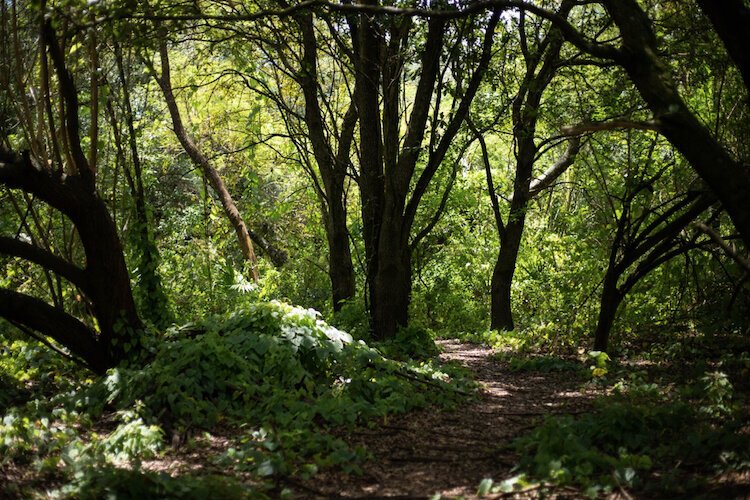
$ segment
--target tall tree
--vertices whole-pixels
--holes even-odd
[[[355,48],[356,101],[360,126],[360,168],[359,177],[372,325],[374,336],[382,338],[393,336],[399,327],[407,326],[411,287],[411,254],[424,231],[411,240],[412,230],[421,201],[464,121],[491,58],[494,34],[500,17],[500,10],[495,10],[487,21],[474,59],[465,54],[465,63],[471,60],[473,71],[455,94],[454,106],[440,139],[425,140],[432,101],[442,95],[445,69],[441,62],[446,43],[448,22],[439,16],[426,21],[424,43],[416,61],[419,71],[405,131],[402,137],[402,79],[414,41],[415,29],[413,19],[396,17],[380,19],[370,14],[360,14],[350,30]],[[417,166],[421,161],[424,167],[417,176]],[[377,6],[375,0],[363,4]]]
[[[243,78],[248,87],[275,103],[284,123],[288,137],[295,146],[301,163],[317,196],[328,246],[328,272],[333,310],[338,311],[355,296],[356,286],[347,220],[347,181],[353,170],[352,158],[357,120],[356,106],[347,92],[338,89],[344,87],[351,71],[346,57],[333,58],[326,55],[336,49],[334,39],[342,37],[334,20],[326,19],[330,34],[326,38],[318,32],[322,21],[318,21],[312,12],[300,12],[290,19],[266,23],[266,30],[259,34],[256,28],[245,37],[258,47],[271,70],[272,77],[265,80],[253,74],[244,74]],[[320,75],[321,63],[326,65],[326,75]],[[348,47],[336,55],[352,51]],[[268,82],[274,82],[274,88]]]
[[[565,152],[539,179],[533,179],[534,166],[539,156],[539,147],[536,141],[536,132],[542,98],[560,66],[560,53],[564,40],[559,30],[553,24],[546,35],[533,46],[527,40],[526,12],[521,11],[519,19],[519,33],[521,50],[525,67],[518,91],[511,105],[514,153],[516,162],[515,175],[507,220],[503,221],[498,198],[494,186],[486,143],[480,132],[476,131],[482,151],[496,225],[500,239],[500,246],[491,281],[491,330],[513,330],[515,326],[513,321],[511,290],[530,200],[563,173],[574,161],[580,146],[580,139],[573,138]],[[573,5],[571,1],[563,1],[557,15],[565,19]]]
[[[117,159],[124,173],[133,203],[133,209],[136,222],[132,228],[134,235],[134,245],[138,261],[138,276],[136,293],[144,319],[161,328],[169,326],[174,320],[158,269],[160,258],[159,253],[154,237],[150,212],[147,201],[143,177],[143,169],[134,119],[133,107],[130,89],[131,83],[126,72],[126,64],[121,46],[117,40],[112,41],[118,86],[113,86],[110,82],[110,91],[109,98],[105,106],[113,136]],[[116,96],[114,91],[119,88],[121,95]],[[121,103],[119,114],[116,104]],[[122,131],[121,121],[126,125]]]

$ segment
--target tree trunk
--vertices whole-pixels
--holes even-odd
[[[312,13],[308,12],[295,17],[302,35],[303,54],[300,68],[297,72],[296,77],[305,97],[305,110],[304,119],[322,183],[322,191],[316,178],[314,183],[320,200],[324,219],[329,252],[329,276],[331,283],[333,311],[338,312],[346,302],[355,296],[355,280],[347,224],[347,211],[344,187],[347,172],[350,162],[349,155],[357,121],[356,106],[352,103],[343,117],[341,131],[338,135],[338,151],[335,155],[333,147],[329,141],[332,132],[327,132],[318,97],[318,78],[317,73],[318,59],[317,55],[318,45],[316,39]],[[310,167],[310,175],[315,177],[312,167]]]
[[[377,272],[374,277],[372,304],[373,336],[378,339],[385,339],[393,337],[400,328],[407,326],[408,322],[408,312],[411,295],[411,253],[408,243],[401,230],[401,224],[387,216],[381,229],[379,243]]]
[[[0,151],[0,183],[11,189],[21,189],[66,215],[76,227],[86,257],[86,266],[82,269],[32,245],[8,238],[0,238],[0,251],[26,259],[54,272],[65,278],[82,291],[98,324],[99,332],[94,332],[74,317],[39,300],[16,292],[4,291],[0,315],[12,321],[51,337],[70,349],[94,370],[100,373],[122,361],[141,352],[140,333],[143,327],[135,307],[128,272],[116,228],[105,204],[87,179],[78,175],[64,176],[46,169],[37,169],[27,156],[19,157],[10,152]]]
[[[635,0],[609,0],[604,4],[622,34],[622,45],[619,60],[653,113],[663,135],[679,150],[722,203],[746,245],[750,249],[750,205],[747,201],[747,195],[750,191],[750,169],[739,161],[735,161],[725,148],[718,142],[689,109],[681,97],[667,65],[659,56],[656,38],[651,28],[651,21]]]
[[[340,311],[344,304],[355,296],[355,279],[346,220],[346,212],[342,197],[329,199],[328,214],[328,220],[326,227],[329,251],[329,276],[332,288],[332,299],[334,312]]]
[[[118,120],[111,102],[108,102],[106,108],[114,134],[115,146],[133,199],[136,224],[131,228],[135,236],[134,246],[137,254],[139,275],[136,287],[136,297],[139,303],[141,313],[146,321],[161,329],[168,327],[175,319],[170,309],[159,271],[160,255],[153,235],[151,219],[147,205],[143,180],[141,160],[138,148],[128,79],[126,75],[121,46],[115,40],[114,45],[115,61],[122,88],[122,100],[124,104],[124,117],[127,128],[127,142],[130,150],[132,175],[128,167]]]
[[[129,276],[116,228],[104,203],[98,196],[92,196],[77,214],[69,214],[76,227],[85,251],[87,263],[85,270],[88,274],[89,290],[88,295],[92,302],[101,333],[101,341],[114,362],[127,358],[129,349],[135,351],[137,346],[132,344],[137,338],[130,329],[142,329],[132,293]]]
[[[378,36],[374,19],[365,14],[361,14],[358,30],[351,33],[358,37],[353,41],[358,55],[356,74],[358,92],[355,96],[360,126],[360,174],[359,185],[361,196],[361,207],[366,264],[367,288],[366,292],[370,302],[371,319],[374,327],[373,311],[377,307],[378,295],[375,284],[378,264],[378,241],[381,229],[384,185],[383,160],[383,150],[379,104],[380,64],[379,60],[382,41]],[[364,5],[377,5],[376,0],[363,0]]]
[[[696,0],[701,9],[711,22],[716,32],[722,41],[728,53],[740,70],[746,89],[750,94],[750,52],[748,48],[750,44],[750,6],[742,0]],[[750,105],[750,96],[748,96],[748,105]]]
[[[597,325],[594,336],[594,350],[606,352],[608,347],[609,338],[618,308],[623,298],[623,294],[621,294],[617,286],[618,276],[611,267],[605,275]]]
[[[510,331],[515,328],[512,310],[512,284],[523,235],[528,204],[532,197],[531,191],[533,170],[538,150],[535,140],[535,134],[541,99],[545,90],[555,76],[561,48],[564,40],[559,30],[553,25],[538,47],[544,47],[541,53],[529,55],[528,48],[524,50],[526,73],[512,107],[513,133],[516,146],[516,173],[507,224],[503,228],[496,197],[493,192],[493,208],[500,235],[500,247],[491,282],[491,329]],[[560,159],[548,170],[550,178],[558,176],[572,164],[579,148],[579,141],[571,143]],[[573,5],[565,0],[560,8],[560,15],[565,18]],[[536,184],[535,195],[541,189],[547,180],[540,178]],[[487,163],[488,183],[491,183],[491,172]],[[519,30],[525,30],[523,14]],[[486,147],[482,141],[483,153],[487,162]]]
[[[374,337],[382,339],[394,336],[399,327],[407,326],[411,287],[411,232],[421,200],[468,114],[469,108],[491,59],[494,32],[500,17],[500,12],[497,8],[488,22],[483,39],[481,56],[460,99],[439,141],[428,148],[424,145],[428,118],[433,110],[435,87],[442,84],[441,59],[448,20],[432,17],[427,23],[424,48],[419,60],[421,70],[407,119],[405,110],[401,109],[403,70],[406,63],[413,20],[392,18],[380,20],[380,24],[367,14],[360,14],[358,26],[351,30],[356,51],[356,99],[360,130],[360,188],[371,323]],[[420,157],[427,156],[424,168],[415,176]],[[377,0],[363,0],[363,5],[378,5]],[[419,241],[427,233],[422,231],[414,241]],[[429,223],[425,231],[432,229]]]
[[[505,229],[497,259],[493,272],[491,283],[491,329],[501,331],[512,331],[515,327],[512,310],[512,294],[511,290],[525,222],[525,214],[517,211],[516,219],[508,223]]]
[[[42,50],[43,65],[49,52],[58,78],[60,93],[65,109],[63,138],[58,136],[54,127],[47,131],[58,149],[64,144],[69,159],[68,174],[63,174],[64,165],[51,166],[44,158],[31,158],[29,151],[19,155],[0,146],[0,183],[10,189],[20,189],[68,217],[76,229],[84,251],[86,262],[85,268],[81,268],[43,249],[12,238],[0,238],[0,251],[40,265],[66,279],[81,291],[96,320],[98,332],[71,315],[38,299],[8,290],[0,290],[0,314],[15,324],[36,331],[61,343],[98,373],[142,352],[141,333],[143,326],[137,313],[130,284],[130,279],[116,227],[105,204],[96,191],[95,170],[83,153],[79,131],[78,96],[74,80],[65,63],[65,59],[50,20],[42,19],[41,39],[47,50]]]

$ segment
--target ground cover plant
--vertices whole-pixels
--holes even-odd
[[[57,394],[49,400],[34,399],[16,407],[8,407],[2,421],[2,448],[5,466],[27,465],[57,481],[69,482],[54,493],[63,496],[92,495],[107,492],[128,497],[141,491],[157,496],[199,495],[218,484],[229,491],[261,494],[270,487],[263,480],[298,474],[312,474],[320,468],[338,466],[355,473],[367,451],[352,447],[329,432],[334,427],[353,427],[430,405],[454,405],[466,398],[471,383],[463,375],[428,362],[397,362],[321,320],[317,312],[276,302],[251,305],[248,309],[169,330],[144,365],[117,367],[98,380],[84,380],[58,375],[66,389],[55,388]],[[220,478],[189,478],[179,482],[149,472],[139,476],[140,461],[152,459],[167,446],[175,446],[197,433],[211,431],[220,425],[236,429],[236,439],[216,462],[232,470],[249,472],[260,482],[253,490]],[[29,361],[35,364],[38,353],[26,353],[16,345],[21,355],[6,365],[5,377],[12,377],[11,368],[28,377]],[[105,418],[108,428],[101,433],[93,422]],[[7,494],[23,494],[12,483],[5,486]],[[44,392],[34,389],[31,394],[42,396]]]
[[[575,360],[543,356],[502,354],[500,358],[513,371],[547,372],[551,370],[562,370],[578,374],[580,383],[598,386],[606,390],[586,412],[547,416],[529,433],[516,439],[509,447],[518,453],[517,474],[501,482],[489,478],[480,487],[482,494],[521,491],[530,487],[554,487],[575,486],[580,494],[593,498],[618,492],[640,495],[732,495],[744,490],[729,486],[723,491],[712,478],[745,473],[750,469],[750,435],[748,425],[750,421],[746,390],[735,390],[732,379],[742,388],[747,354],[721,353],[707,357],[708,347],[731,343],[731,339],[700,336],[686,341],[702,345],[703,349],[679,348],[666,353],[661,345],[651,346],[650,352],[616,363],[596,352],[589,352]],[[675,364],[684,368],[680,371],[675,371]]]

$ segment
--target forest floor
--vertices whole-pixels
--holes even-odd
[[[363,445],[372,457],[363,464],[361,475],[345,474],[336,470],[324,470],[307,480],[288,478],[280,486],[292,490],[294,498],[331,498],[342,497],[379,498],[428,498],[439,494],[442,498],[475,497],[481,480],[488,478],[498,482],[513,476],[513,469],[519,457],[510,446],[515,438],[531,430],[548,414],[578,414],[590,410],[593,399],[604,390],[584,385],[583,379],[564,372],[515,372],[492,354],[496,352],[487,346],[451,340],[440,340],[441,361],[460,363],[470,370],[481,389],[474,400],[453,410],[430,409],[394,416],[372,428],[357,429],[341,436],[353,446]],[[210,457],[225,452],[230,438],[217,431],[210,439],[198,438],[188,450],[182,447],[158,459],[143,463],[145,469],[176,474],[188,472],[221,473],[210,462]],[[581,493],[574,489],[556,488],[553,493],[559,497],[580,497]],[[538,496],[539,491],[533,490],[512,497]],[[492,498],[504,495],[488,495]]]
[[[565,372],[512,372],[506,364],[496,359],[491,348],[482,345],[465,343],[455,340],[437,341],[442,348],[441,361],[457,361],[470,369],[481,388],[476,400],[452,411],[424,410],[394,417],[376,428],[356,431],[346,437],[353,445],[364,445],[374,458],[364,464],[362,476],[324,472],[295,488],[300,495],[314,497],[354,497],[427,498],[437,494],[445,498],[474,497],[481,481],[487,477],[497,482],[512,477],[518,456],[510,447],[511,442],[537,425],[545,416],[555,414],[578,414],[589,410],[595,396],[602,393],[602,389],[584,387],[581,379]],[[580,496],[579,492],[557,488],[556,493],[563,496]]]
[[[439,340],[441,361],[461,364],[470,372],[479,386],[476,396],[461,402],[452,410],[433,408],[390,417],[369,426],[336,433],[353,447],[364,446],[370,459],[358,464],[362,474],[345,474],[340,468],[324,469],[310,478],[280,477],[270,491],[268,480],[257,484],[257,477],[222,467],[216,459],[236,444],[237,426],[214,429],[210,434],[197,432],[189,438],[189,443],[175,443],[156,459],[142,461],[142,469],[178,477],[184,474],[230,476],[251,485],[256,484],[272,497],[281,496],[282,491],[292,492],[292,498],[476,498],[480,482],[490,478],[495,485],[518,474],[514,469],[521,457],[512,445],[514,439],[528,433],[548,415],[579,415],[593,410],[595,399],[608,391],[605,385],[588,383],[590,377],[571,371],[514,370],[511,362],[487,346],[452,340]],[[750,471],[707,477],[703,498],[750,498]],[[522,492],[489,494],[484,498],[583,498],[583,492],[570,487],[556,487],[535,483]],[[61,485],[41,477],[29,468],[13,467],[0,470],[0,487],[3,475],[21,491],[21,486],[41,491]],[[629,492],[615,488],[608,498],[631,498]],[[108,426],[105,420],[98,425]]]

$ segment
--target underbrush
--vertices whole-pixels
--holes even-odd
[[[518,354],[530,353],[541,354],[545,353],[558,355],[562,354],[569,355],[576,352],[581,341],[580,337],[565,331],[555,323],[542,323],[522,329],[508,331],[502,330],[484,330],[473,332],[446,332],[445,337],[454,338],[462,341],[487,345],[497,351]]]
[[[122,488],[142,488],[159,496],[182,496],[183,491],[163,476],[138,472],[141,462],[160,455],[166,442],[181,443],[199,431],[210,431],[217,427],[238,429],[232,446],[213,462],[218,467],[249,475],[271,487],[278,478],[291,475],[310,476],[322,467],[337,466],[354,473],[367,451],[351,448],[330,432],[335,428],[366,425],[395,414],[434,404],[450,406],[464,398],[471,384],[458,373],[429,361],[394,361],[360,341],[322,321],[316,312],[274,302],[257,304],[244,311],[169,330],[163,339],[154,342],[149,364],[125,366],[109,371],[106,377],[95,380],[68,379],[67,385],[60,383],[54,397],[34,399],[8,409],[0,427],[0,452],[3,462],[33,468],[50,483],[63,484],[48,494],[61,497],[78,497],[89,491],[131,494]],[[221,483],[228,488],[243,488],[227,480]],[[195,479],[197,490],[209,483]],[[262,494],[262,484],[252,494]]]
[[[641,356],[621,357],[616,363],[602,353],[590,352],[578,361],[557,357],[499,354],[512,371],[563,371],[590,375],[582,380],[608,389],[608,394],[597,401],[593,410],[578,416],[568,415],[549,416],[530,433],[517,439],[511,447],[521,456],[516,471],[520,474],[496,485],[489,480],[483,484],[484,492],[516,491],[535,483],[576,487],[591,497],[614,492],[636,492],[649,496],[691,496],[713,491],[712,478],[718,475],[750,470],[750,414],[745,383],[750,362],[746,352],[719,351],[711,348],[726,342],[721,337],[680,344],[665,351],[657,346]]]

